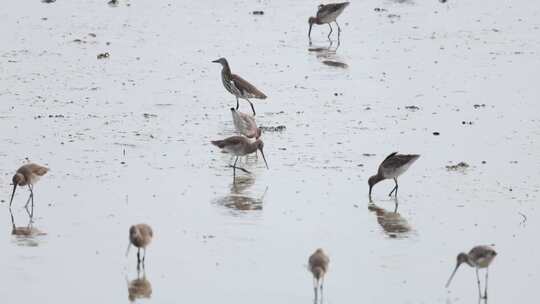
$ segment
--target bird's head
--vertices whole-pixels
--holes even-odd
[[[308,21],[309,25],[308,37],[310,37],[311,32],[313,24],[316,23],[317,23],[317,17],[309,17]]]
[[[13,185],[20,185],[25,183],[25,179],[24,175],[20,173],[16,173],[13,177],[12,179]]]
[[[222,57],[223,58],[220,58],[211,62],[215,63],[219,63],[223,66],[227,66],[228,64],[227,60],[226,59]]]

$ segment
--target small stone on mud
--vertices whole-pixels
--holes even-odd
[[[252,14],[255,15],[264,15],[264,11],[253,11]]]
[[[438,132],[433,132],[434,137],[435,136],[439,136],[441,134]]]

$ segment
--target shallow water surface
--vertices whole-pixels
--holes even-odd
[[[122,303],[137,301],[152,303],[205,302],[244,303],[313,303],[312,281],[306,267],[308,257],[317,247],[325,248],[331,260],[324,296],[325,303],[478,303],[474,269],[462,266],[448,290],[443,287],[454,266],[456,255],[478,244],[492,244],[499,253],[490,270],[489,304],[535,302],[535,286],[540,285],[540,247],[536,241],[540,226],[538,206],[540,183],[539,142],[540,4],[529,0],[505,1],[354,1],[339,19],[342,30],[340,43],[326,41],[328,26],[314,26],[311,45],[307,41],[308,17],[316,13],[317,1],[120,1],[114,8],[101,0],[43,2],[8,1],[0,12],[0,83],[1,168],[0,241],[0,297],[3,303]],[[236,99],[221,86],[220,66],[210,61],[227,56],[232,69],[268,95],[268,100],[254,100],[269,167],[267,171],[260,156],[243,158],[241,164],[253,174],[238,173],[233,184],[231,156],[221,152],[209,142],[234,134],[230,110]],[[379,164],[392,151],[423,155],[400,179],[399,201],[387,197],[394,181],[377,183],[370,205],[367,181]],[[28,192],[18,188],[11,217],[8,207],[12,174],[28,159],[52,169],[36,186],[33,222],[24,208]],[[143,221],[153,226],[155,237],[148,250],[145,270],[137,273],[135,251],[125,258],[129,226]],[[460,162],[470,165],[457,171],[446,168]],[[241,100],[240,110],[249,113],[249,104]],[[251,14],[262,9],[264,15]]]

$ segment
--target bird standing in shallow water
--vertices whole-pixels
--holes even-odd
[[[28,186],[30,193],[30,195],[25,205],[25,209],[31,200],[32,204],[32,208],[33,210],[34,200],[33,187],[38,180],[50,170],[46,167],[42,166],[32,163],[30,163],[20,167],[16,172],[12,179],[13,185],[13,190],[10,201],[10,209],[12,204],[12,203],[17,186]]]
[[[309,271],[313,274],[314,286],[314,302],[317,302],[318,294],[318,290],[320,287],[321,295],[321,299],[322,299],[324,279],[325,274],[328,270],[329,258],[324,252],[323,249],[319,248],[310,256],[308,261],[309,265]]]
[[[489,246],[475,246],[468,253],[460,253],[457,257],[457,263],[455,268],[446,284],[446,288],[448,288],[452,280],[460,265],[464,263],[476,269],[476,274],[479,294],[481,298],[487,299],[488,275],[488,268],[493,260],[497,256],[497,252]],[[485,282],[485,287],[484,296],[481,295],[481,291],[479,273],[479,269],[484,268],[486,269]]]
[[[239,133],[249,138],[253,138],[257,139],[262,135],[262,131],[257,125],[253,116],[238,111],[234,108],[231,108],[232,118],[233,116],[233,122],[236,129]]]
[[[132,245],[138,248],[137,255],[137,269],[139,269],[142,261],[143,269],[145,265],[146,248],[150,243],[153,237],[153,229],[148,225],[143,223],[131,226],[129,232],[129,242],[128,247],[126,253],[126,257],[129,253],[130,245]],[[144,255],[141,261],[140,256],[140,251],[142,247],[144,251]]]
[[[250,174],[250,172],[243,168],[236,167],[237,162],[239,157],[247,155],[255,152],[255,154],[258,149],[260,151],[266,166],[268,170],[267,162],[263,151],[264,145],[263,141],[261,139],[251,142],[248,138],[241,136],[232,136],[223,140],[219,140],[211,141],[212,144],[227,152],[236,156],[235,163],[231,166],[233,169],[233,178],[235,178],[235,170],[238,169]]]
[[[221,76],[223,84],[227,91],[236,97],[237,103],[236,110],[240,109],[239,108],[239,98],[247,100],[251,106],[254,116],[256,115],[254,107],[252,103],[249,99],[251,98],[262,99],[266,99],[267,96],[250,83],[239,76],[231,73],[231,70],[227,61],[224,57],[211,62],[222,64],[222,69]]]
[[[319,5],[317,13],[315,17],[310,17],[308,21],[309,25],[309,29],[308,36],[310,40],[311,38],[310,36],[313,24],[317,24],[320,25],[324,24],[328,24],[330,28],[330,31],[328,35],[329,40],[332,32],[332,28],[331,23],[335,22],[338,28],[338,40],[341,31],[340,27],[336,20],[337,18],[350,3],[348,2],[344,2],[342,3],[336,3],[328,4],[324,5],[324,4]]]
[[[370,177],[368,181],[369,187],[369,197],[371,202],[371,195],[373,186],[379,182],[385,179],[394,179],[395,183],[395,186],[389,194],[390,197],[395,190],[395,195],[397,198],[397,194],[398,186],[397,177],[404,173],[420,156],[415,154],[405,155],[394,152],[385,158],[385,159],[380,165],[378,169],[378,173]]]

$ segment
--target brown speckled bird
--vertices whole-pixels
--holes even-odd
[[[236,110],[240,109],[239,108],[239,98],[245,99],[251,106],[254,116],[256,115],[254,107],[252,103],[249,99],[255,98],[256,99],[266,99],[267,96],[250,83],[239,76],[235,74],[232,74],[229,64],[225,58],[220,58],[211,62],[222,64],[222,69],[221,76],[223,84],[227,91],[236,97],[237,103]]]

